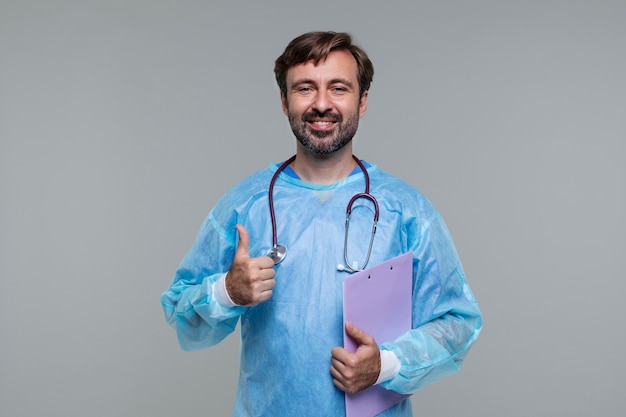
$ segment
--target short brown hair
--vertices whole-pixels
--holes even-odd
[[[283,95],[287,94],[286,78],[288,69],[292,67],[306,62],[311,61],[316,65],[327,57],[332,52],[338,50],[345,50],[351,53],[355,59],[357,64],[357,77],[359,82],[360,96],[369,89],[373,78],[374,70],[373,65],[365,52],[359,47],[353,44],[351,35],[347,33],[330,32],[312,32],[306,33],[297,37],[290,42],[281,56],[276,59],[275,64],[274,71],[277,83]]]

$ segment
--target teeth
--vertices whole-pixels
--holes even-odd
[[[327,125],[332,124],[332,122],[324,121],[318,121],[313,123],[316,123],[314,124],[323,125]]]

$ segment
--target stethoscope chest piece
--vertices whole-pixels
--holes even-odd
[[[272,259],[275,265],[279,263],[285,258],[287,250],[285,246],[279,244],[275,244],[274,246],[269,249],[266,255]]]

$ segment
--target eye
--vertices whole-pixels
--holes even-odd
[[[313,92],[313,88],[309,86],[301,86],[297,88],[296,91],[298,94],[307,95],[312,93]]]

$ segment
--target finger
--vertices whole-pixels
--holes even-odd
[[[330,372],[332,376],[334,379],[343,383],[345,379],[344,375],[335,367],[333,365],[330,369]]]
[[[349,322],[346,322],[345,329],[346,327],[346,333],[356,341],[358,345],[368,345],[375,344],[375,341],[373,337],[361,329]]]
[[[273,260],[270,257],[266,256],[261,256],[257,258],[259,268],[262,269],[268,269],[268,270],[273,268],[275,264]]]
[[[339,389],[344,392],[346,392],[348,391],[346,386],[340,381],[336,379],[333,379],[333,384]]]
[[[249,235],[246,228],[240,224],[236,224],[236,228],[239,234],[239,239],[238,244],[237,251],[236,255],[249,257]]]
[[[335,370],[331,369],[331,373],[333,377],[333,383],[336,387],[342,391],[351,393],[355,393],[359,390],[356,389],[356,385],[343,375]]]
[[[332,377],[335,384],[336,385],[341,389],[345,391],[345,387],[347,387],[348,381],[348,379],[342,370],[341,370],[336,366],[334,365],[330,367],[330,372]],[[340,367],[344,366],[341,364],[339,364]]]
[[[331,368],[334,368],[337,372],[340,375],[344,378],[346,378],[351,369],[356,366],[356,357],[355,353],[353,353],[341,347],[337,347],[332,350],[331,363]]]
[[[336,360],[342,363],[346,361],[348,356],[352,354],[352,353],[342,347],[338,346],[331,349],[331,360]]]
[[[346,375],[347,368],[345,364],[342,361],[332,357],[331,362],[331,373],[335,378],[340,379],[344,379]]]
[[[266,279],[259,282],[258,283],[257,289],[259,292],[270,291],[270,293],[275,286],[277,282],[273,279]]]
[[[253,275],[254,279],[262,281],[274,279],[276,272],[273,267],[274,267],[274,263],[269,258],[265,259],[265,257],[261,257],[257,258],[248,258],[249,262],[247,263],[249,271]]]

